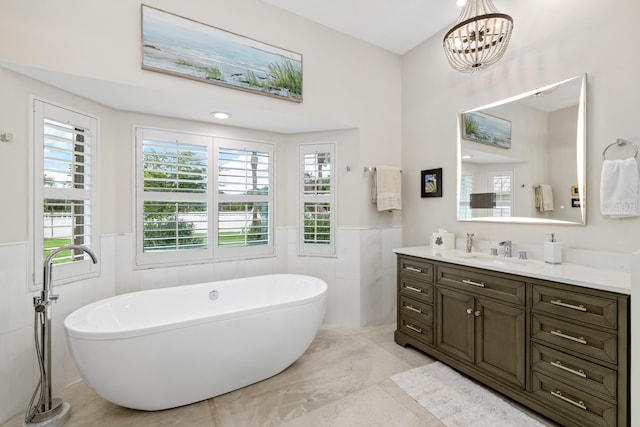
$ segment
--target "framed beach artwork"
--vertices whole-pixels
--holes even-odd
[[[211,26],[142,4],[142,69],[171,75],[302,103],[302,55]]]
[[[511,121],[497,117],[478,111],[462,113],[462,137],[467,140],[506,149],[511,149]]]
[[[442,167],[437,169],[425,170],[421,171],[421,197],[442,197]]]

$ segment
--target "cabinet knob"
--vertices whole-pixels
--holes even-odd
[[[474,312],[474,314],[477,318],[478,317],[481,315],[481,311],[477,310]]]
[[[467,314],[471,315],[473,313],[473,309],[471,308],[467,308],[466,310]]]

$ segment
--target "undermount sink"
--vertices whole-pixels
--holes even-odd
[[[470,254],[460,257],[463,259],[473,260],[488,264],[499,265],[514,265],[512,264],[521,265],[526,265],[528,260],[524,259],[512,258],[507,257],[493,256],[478,254]]]

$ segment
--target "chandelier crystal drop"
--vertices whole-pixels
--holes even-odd
[[[497,62],[505,52],[513,30],[513,19],[508,15],[499,12],[490,0],[468,0],[455,24],[444,36],[443,45],[448,61],[453,68],[462,72],[472,72],[484,69]]]

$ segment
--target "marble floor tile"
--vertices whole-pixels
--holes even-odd
[[[302,357],[280,374],[244,388],[204,401],[164,411],[148,412],[123,408],[106,401],[97,395],[81,381],[53,394],[71,404],[70,418],[65,427],[175,426],[198,427],[323,427],[361,426],[444,427],[439,421],[390,380],[389,376],[433,362],[431,358],[416,350],[399,346],[393,342],[394,324],[357,329],[323,326],[309,348]],[[22,413],[0,427],[17,427],[22,425]]]

